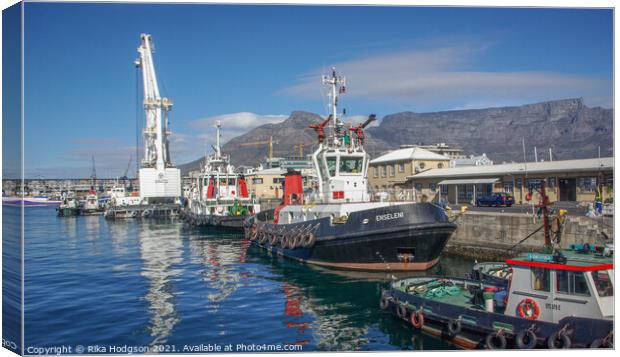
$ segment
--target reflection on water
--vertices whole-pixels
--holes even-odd
[[[170,335],[173,328],[180,320],[175,304],[176,294],[172,280],[183,272],[183,269],[177,267],[182,261],[183,243],[181,239],[179,225],[166,225],[161,222],[157,224],[149,222],[138,233],[138,238],[140,249],[140,256],[143,262],[141,275],[149,280],[149,289],[144,298],[149,304],[150,323],[148,329],[153,339],[149,344],[154,345],[166,343],[167,339]]]
[[[366,273],[332,270],[302,264],[274,255],[267,254],[239,236],[197,230],[178,221],[133,220],[107,221],[100,216],[56,218],[53,208],[29,211],[26,247],[26,335],[28,343],[36,346],[67,345],[123,344],[143,346],[167,343],[181,349],[186,345],[206,343],[224,344],[299,344],[305,351],[318,350],[325,351],[447,349],[451,347],[434,338],[417,333],[405,323],[378,308],[380,292],[392,278],[401,277],[402,273]],[[444,274],[462,276],[471,268],[471,262],[443,256],[441,263],[429,272],[409,273],[404,275]]]
[[[236,236],[219,235],[221,236],[207,236],[201,239],[193,239],[189,241],[189,247],[193,263],[198,263],[202,268],[200,272],[200,279],[208,288],[207,298],[210,302],[209,307],[209,313],[216,313],[220,307],[220,302],[224,300],[241,286],[241,276],[235,267],[245,261],[248,244],[239,244],[239,238]]]

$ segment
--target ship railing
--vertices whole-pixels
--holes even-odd
[[[369,197],[371,202],[405,202],[403,201],[412,202],[419,202],[419,198],[414,193],[412,189],[400,188],[395,188],[392,187],[388,188],[372,188],[368,190]]]

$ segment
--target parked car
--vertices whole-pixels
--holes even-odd
[[[505,193],[492,193],[487,195],[479,196],[476,199],[476,206],[501,206],[503,205],[509,207],[515,203],[514,198],[511,194]]]

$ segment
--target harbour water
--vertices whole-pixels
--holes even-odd
[[[211,232],[194,228],[176,220],[129,220],[107,221],[100,216],[58,218],[52,207],[30,207],[25,209],[25,347],[38,348],[54,346],[83,346],[85,353],[110,352],[109,347],[158,348],[160,352],[193,352],[232,344],[236,353],[240,346],[298,344],[304,351],[397,350],[418,349],[433,350],[454,348],[437,339],[417,332],[378,307],[380,288],[387,286],[386,274],[372,275],[319,269],[265,253],[239,236]],[[445,274],[463,276],[472,267],[472,262],[458,258],[442,257],[440,264],[428,272],[414,274]],[[18,214],[20,208],[4,206],[4,225]]]

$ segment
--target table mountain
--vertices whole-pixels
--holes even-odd
[[[463,149],[466,154],[487,154],[496,164],[505,161],[523,161],[522,141],[525,137],[527,160],[534,160],[533,147],[537,146],[539,159],[548,160],[548,150],[552,148],[554,160],[596,157],[600,145],[602,156],[613,156],[613,110],[598,107],[588,108],[581,98],[557,100],[519,106],[423,113],[404,112],[387,115],[381,120],[380,125],[367,129],[366,149],[373,158],[402,144],[433,144],[442,142]],[[316,134],[307,126],[323,119],[317,114],[295,110],[284,122],[263,125],[230,140],[223,147],[223,152],[231,155],[232,164],[254,166],[268,156],[268,144],[245,146],[241,144],[268,140],[273,135],[274,145],[274,156],[293,156],[296,152],[295,145],[304,144],[304,153],[310,153],[316,146]],[[184,173],[198,168],[201,159],[180,166]]]
[[[599,145],[603,156],[613,156],[613,111],[609,109],[587,107],[581,99],[563,99],[519,106],[426,113],[403,112],[389,115],[384,117],[380,126],[369,128],[368,132],[374,136],[387,142],[389,146],[396,147],[401,144],[433,144],[442,142],[461,148],[468,154],[479,154],[486,153],[496,164],[505,161],[523,161],[523,149],[522,140],[525,139],[527,160],[534,161],[534,145],[538,151],[538,158],[548,160],[550,147],[555,160],[597,157]]]

